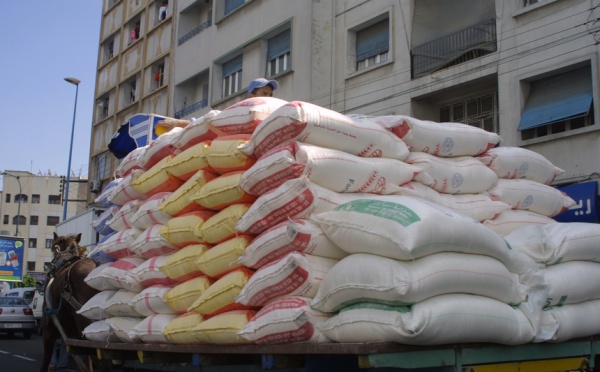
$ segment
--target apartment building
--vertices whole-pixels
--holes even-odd
[[[501,146],[521,146],[542,154],[566,172],[555,181],[559,185],[595,180],[600,172],[595,159],[599,158],[598,76],[600,0],[592,0],[204,0],[169,0],[165,18],[158,13],[163,0],[104,0],[98,69],[89,179],[95,192],[109,182],[118,160],[107,151],[106,145],[120,124],[133,114],[145,112],[181,118],[199,117],[212,109],[223,109],[245,98],[248,83],[256,77],[276,78],[280,86],[274,95],[280,99],[306,101],[346,114],[381,115],[403,114],[440,122],[461,122],[499,133],[502,138]]]
[[[50,262],[52,257],[53,235],[56,225],[63,221],[65,188],[66,184],[63,176],[39,175],[28,172],[6,170],[2,176],[2,202],[0,206],[0,213],[2,217],[0,224],[0,234],[11,236],[17,235],[24,238],[25,248],[24,267],[27,272],[43,272],[45,263]],[[70,177],[66,219],[71,218],[85,209],[88,188],[86,179]]]

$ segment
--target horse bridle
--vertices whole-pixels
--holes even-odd
[[[57,310],[47,306],[46,311],[51,315],[56,314],[61,308],[63,299],[67,301],[76,311],[80,310],[82,306],[75,298],[72,294],[72,289],[70,279],[71,271],[76,264],[81,261],[81,257],[77,256],[71,256],[66,262],[70,261],[74,258],[78,258],[66,267],[67,273],[65,276],[63,288],[61,292],[61,297]],[[58,273],[64,271],[64,265],[65,261],[61,261],[59,266],[56,266],[52,271],[48,273],[48,280],[45,291],[46,298],[49,299],[48,303],[52,304],[52,299],[50,293],[51,284]]]

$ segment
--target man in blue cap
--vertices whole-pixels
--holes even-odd
[[[277,81],[273,80],[268,80],[264,78],[259,78],[254,80],[250,83],[247,91],[248,95],[248,98],[253,97],[272,97],[274,90],[278,89],[278,85]]]

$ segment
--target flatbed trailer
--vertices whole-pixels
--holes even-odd
[[[125,343],[110,343],[72,339],[66,341],[69,351],[75,355],[96,355],[99,359],[112,360],[116,371],[175,371],[234,372],[271,370],[284,371],[419,371],[494,372],[529,371],[533,372],[570,371],[600,371],[597,367],[600,348],[600,336],[559,343],[536,343],[514,346],[481,343],[427,346],[420,346],[391,343],[334,343],[266,345],[188,345]]]

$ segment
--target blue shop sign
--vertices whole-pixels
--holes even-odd
[[[580,183],[557,188],[559,190],[570,196],[576,203],[575,205],[566,211],[554,217],[555,220],[559,222],[583,222],[598,223],[599,221],[597,206],[598,190],[598,184],[595,180],[590,182]]]

